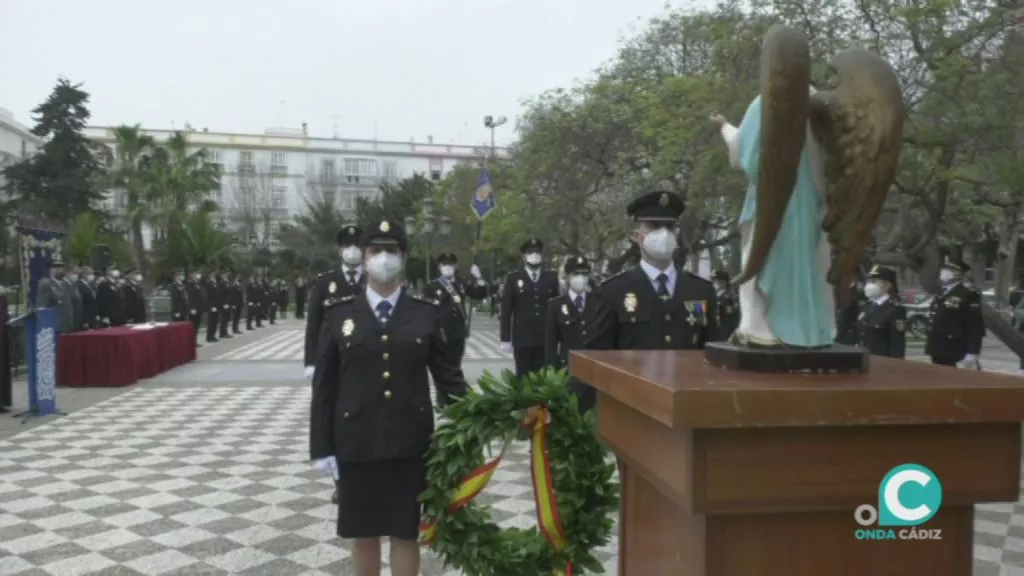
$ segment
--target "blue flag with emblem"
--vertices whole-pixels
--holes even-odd
[[[492,184],[490,169],[484,168],[479,175],[474,193],[471,200],[471,205],[479,220],[482,220],[496,208],[496,200]]]

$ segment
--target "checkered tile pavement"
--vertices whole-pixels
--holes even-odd
[[[282,330],[213,358],[217,360],[237,361],[252,360],[281,360],[301,362],[304,354],[304,330]],[[512,355],[501,351],[496,324],[493,330],[489,325],[478,327],[474,326],[466,346],[465,360],[510,360]]]
[[[307,461],[309,386],[275,386],[269,387],[139,388],[0,443],[0,575],[150,575],[154,574],[339,575],[353,574],[351,552],[335,534],[335,510],[329,501],[332,484],[312,471]],[[526,444],[520,442],[511,452],[480,499],[492,506],[492,514],[504,526],[535,526]],[[427,552],[423,561],[423,576],[457,576]],[[614,574],[616,542],[598,554]]]

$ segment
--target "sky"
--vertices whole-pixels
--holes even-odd
[[[595,68],[613,58],[622,39],[636,33],[647,19],[665,12],[665,0],[253,0],[0,0],[0,107],[10,110],[21,124],[31,125],[30,111],[47,96],[59,75],[81,83],[91,96],[92,125],[142,124],[146,128],[208,128],[212,131],[262,133],[268,127],[298,128],[306,121],[311,136],[426,141],[429,134],[438,143],[476,144],[490,140],[482,119],[487,114],[510,119],[495,135],[499,146],[515,140],[514,125],[524,99],[589,78]]]

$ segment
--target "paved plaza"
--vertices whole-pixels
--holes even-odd
[[[0,424],[0,575],[148,575],[153,574],[342,575],[353,574],[351,552],[334,534],[335,509],[330,503],[331,482],[319,477],[308,465],[309,382],[301,378],[301,361],[239,356],[302,328],[300,322],[292,320],[200,349],[199,361],[128,389],[61,389],[60,401],[70,415],[22,424],[6,416]],[[1024,576],[1024,508],[1018,502],[981,506],[976,517],[975,576]],[[480,499],[491,505],[494,518],[504,526],[526,527],[536,525],[525,443],[518,443]],[[466,377],[475,380],[485,371],[512,367],[509,360],[473,360],[465,364]],[[1009,352],[990,347],[983,356],[986,369],[1016,370]],[[423,574],[453,576],[429,553],[424,555]],[[615,540],[598,553],[609,574],[615,574]],[[496,328],[492,322],[479,322],[477,340]]]

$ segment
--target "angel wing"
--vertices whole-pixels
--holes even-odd
[[[876,54],[862,50],[849,50],[834,57],[829,64],[840,80],[835,91],[815,93],[810,99],[810,118],[812,131],[824,152],[827,210],[821,226],[832,244],[833,262],[826,279],[840,290],[840,301],[845,301],[850,283],[861,261],[865,245],[872,233],[894,179],[901,151],[903,127],[906,113],[900,83],[892,67]]]

